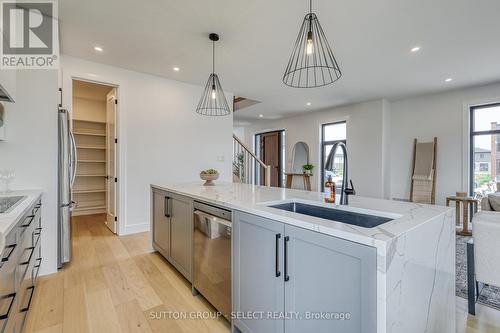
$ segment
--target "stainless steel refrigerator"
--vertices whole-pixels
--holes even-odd
[[[73,133],[71,132],[70,117],[69,112],[63,109],[59,109],[58,116],[58,138],[59,152],[58,175],[58,254],[58,266],[59,268],[71,260],[71,212],[76,204],[72,199],[72,187],[76,178],[77,152],[76,145]]]

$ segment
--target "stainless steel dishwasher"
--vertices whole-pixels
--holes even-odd
[[[218,207],[194,201],[194,249],[193,253],[194,257],[193,286],[193,293],[199,292],[220,312],[228,319],[231,311],[231,234],[232,228],[231,215],[231,211]]]

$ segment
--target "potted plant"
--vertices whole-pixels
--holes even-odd
[[[200,174],[200,178],[205,181],[206,182],[202,185],[208,186],[210,186],[214,185],[213,181],[218,179],[219,178],[219,174],[217,170],[213,169],[206,169],[208,170],[201,171]]]
[[[311,174],[314,167],[312,164],[306,164],[302,166],[304,174],[310,175]]]

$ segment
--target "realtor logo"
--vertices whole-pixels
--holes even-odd
[[[51,1],[37,2],[33,1],[2,1],[1,12],[2,25],[2,47],[0,68],[24,69],[57,68],[58,62],[57,23],[56,12],[57,6],[55,2]]]

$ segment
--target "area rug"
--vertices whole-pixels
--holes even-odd
[[[467,299],[467,257],[466,244],[470,237],[456,235],[456,295],[463,298]],[[500,288],[489,286],[484,286],[481,290],[479,298],[477,302],[490,307],[500,310]]]

